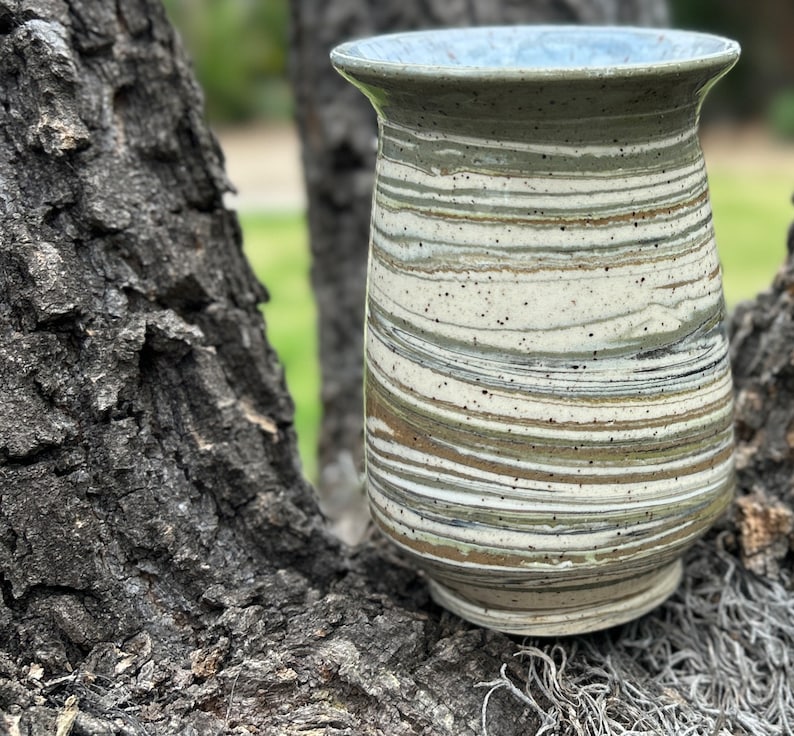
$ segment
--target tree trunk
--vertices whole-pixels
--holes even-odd
[[[532,734],[543,723],[547,733],[729,733],[784,733],[794,711],[789,685],[794,634],[789,591],[744,572],[715,537],[691,553],[684,585],[669,603],[639,621],[600,635],[527,643],[470,626],[430,604],[422,579],[377,543],[346,551],[322,529],[309,489],[297,471],[291,404],[255,304],[265,297],[242,258],[237,219],[221,205],[225,184],[218,148],[201,119],[199,94],[158,3],[153,0],[0,2],[0,114],[2,118],[0,236],[0,590],[0,734],[87,736],[186,734],[454,736]]]
[[[306,594],[294,580],[312,568],[317,586],[339,563],[317,554],[314,503],[297,467],[291,405],[275,355],[267,344],[257,304],[266,297],[243,258],[238,220],[221,203],[227,186],[219,148],[202,120],[200,95],[159,0],[2,2],[0,8],[0,88],[2,205],[0,209],[0,463],[0,630],[5,652],[0,658],[0,704],[11,732],[50,734],[70,694],[80,699],[73,733],[144,733],[133,722],[157,723],[156,732],[175,733],[182,714],[197,709],[185,722],[223,723],[229,682],[212,677],[225,660],[243,659],[232,620],[277,630],[289,609],[283,596]],[[252,687],[241,674],[237,693]]]
[[[319,308],[319,349],[322,377],[322,421],[319,442],[319,488],[325,513],[339,522],[337,527],[344,539],[356,540],[365,524],[360,476],[363,461],[362,384],[363,328],[366,260],[377,133],[376,119],[368,100],[332,70],[327,58],[332,46],[351,38],[392,31],[449,26],[488,25],[529,23],[664,24],[668,18],[666,3],[635,0],[480,0],[453,2],[446,0],[411,0],[387,3],[361,0],[297,0],[292,3],[293,52],[291,66],[308,196],[309,233],[313,257],[312,280]]]

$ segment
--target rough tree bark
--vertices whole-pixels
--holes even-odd
[[[788,234],[788,258],[781,268],[769,290],[759,295],[755,301],[742,304],[735,311],[732,321],[731,349],[736,396],[737,469],[742,493],[735,506],[734,519],[738,529],[742,560],[748,568],[763,576],[778,577],[782,565],[791,569],[794,550],[794,224]]]
[[[80,699],[72,733],[145,733],[136,722],[156,723],[155,733],[206,732],[203,723],[224,723],[230,682],[216,675],[225,660],[241,663],[252,632],[275,632],[309,589],[300,572],[312,570],[320,590],[338,564],[312,547],[314,504],[297,467],[291,406],[274,353],[267,344],[256,304],[266,297],[241,255],[238,221],[221,205],[226,184],[219,150],[202,119],[200,95],[158,1],[147,0],[0,1],[0,284],[0,590],[0,706],[10,733],[55,733],[54,723],[72,717],[62,707],[70,694]],[[237,702],[273,685],[239,673]],[[125,712],[125,703],[146,702],[145,712]]]
[[[284,734],[470,736],[481,733],[483,702],[491,735],[532,734],[542,718],[529,696],[511,684],[525,676],[519,641],[470,626],[430,604],[420,578],[374,542],[350,552],[325,533],[309,489],[297,471],[291,404],[256,307],[264,295],[242,258],[237,219],[221,205],[226,184],[217,147],[201,118],[198,90],[156,0],[0,0],[0,416],[0,734],[93,736],[175,734]],[[557,677],[589,662],[604,676],[621,644],[634,692],[645,686],[670,714],[685,711],[689,688],[663,689],[649,650],[659,654],[665,672],[679,673],[691,660],[691,639],[677,642],[684,596],[697,594],[703,607],[715,600],[713,580],[698,589],[695,563],[722,564],[710,546],[694,554],[682,594],[631,629],[551,643]],[[615,709],[628,694],[609,678],[580,702]],[[733,659],[747,632],[698,618],[694,636],[723,631]],[[572,700],[561,712],[567,734],[581,712]],[[757,667],[747,670],[762,690],[774,690]],[[724,668],[709,666],[693,687],[715,672],[724,681]],[[772,642],[775,669],[787,648]],[[687,655],[669,668],[670,649]],[[637,723],[623,712],[620,723]]]
[[[362,494],[359,480],[363,456],[362,345],[366,261],[377,130],[374,112],[361,94],[334,72],[327,60],[332,46],[351,38],[378,33],[445,26],[488,25],[547,22],[611,24],[660,25],[669,20],[665,1],[621,0],[406,0],[399,2],[376,2],[372,0],[297,0],[292,3],[293,53],[291,66],[308,196],[308,218],[313,259],[312,282],[318,302],[323,415],[319,443],[319,488],[325,513],[338,521],[341,536],[354,540],[362,529]]]

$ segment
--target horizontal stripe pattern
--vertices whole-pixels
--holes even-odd
[[[640,612],[669,593],[680,576],[679,556],[724,510],[733,494],[732,392],[719,263],[714,243],[704,168],[693,128],[650,139],[647,145],[499,141],[472,135],[423,133],[382,121],[368,274],[366,411],[367,483],[374,520],[386,534],[430,574],[436,599],[477,623],[519,633],[570,633],[564,621],[577,620],[579,629],[600,628]]]

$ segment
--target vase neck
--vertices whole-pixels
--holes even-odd
[[[699,33],[632,28],[529,26],[432,31],[389,35],[350,42],[334,49],[331,58],[338,71],[368,96],[381,120],[425,133],[435,131],[531,141],[535,130],[559,128],[563,136],[593,143],[600,138],[608,141],[610,128],[625,127],[624,138],[634,129],[638,140],[647,139],[651,128],[663,126],[668,131],[694,128],[706,91],[733,66],[739,55],[738,45],[726,39]]]
[[[591,145],[621,142],[630,145],[673,136],[690,137],[695,135],[701,105],[706,92],[716,78],[700,70],[697,74],[664,76],[654,79],[563,80],[525,83],[512,80],[488,85],[467,84],[458,79],[456,84],[447,86],[441,80],[398,80],[399,84],[390,84],[391,80],[375,85],[357,83],[372,102],[382,122],[411,130],[427,138],[452,135],[526,142],[545,140]]]

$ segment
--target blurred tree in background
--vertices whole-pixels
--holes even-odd
[[[739,64],[711,95],[708,110],[712,118],[718,116],[745,119],[763,119],[776,134],[794,139],[794,3],[789,0],[755,0],[751,3],[741,0],[672,0],[673,23],[677,27],[707,31],[735,38],[742,44],[742,57]]]
[[[193,60],[196,74],[204,90],[208,117],[214,123],[240,123],[256,118],[288,119],[291,115],[291,96],[286,79],[288,0],[163,0],[170,18],[179,31]]]

